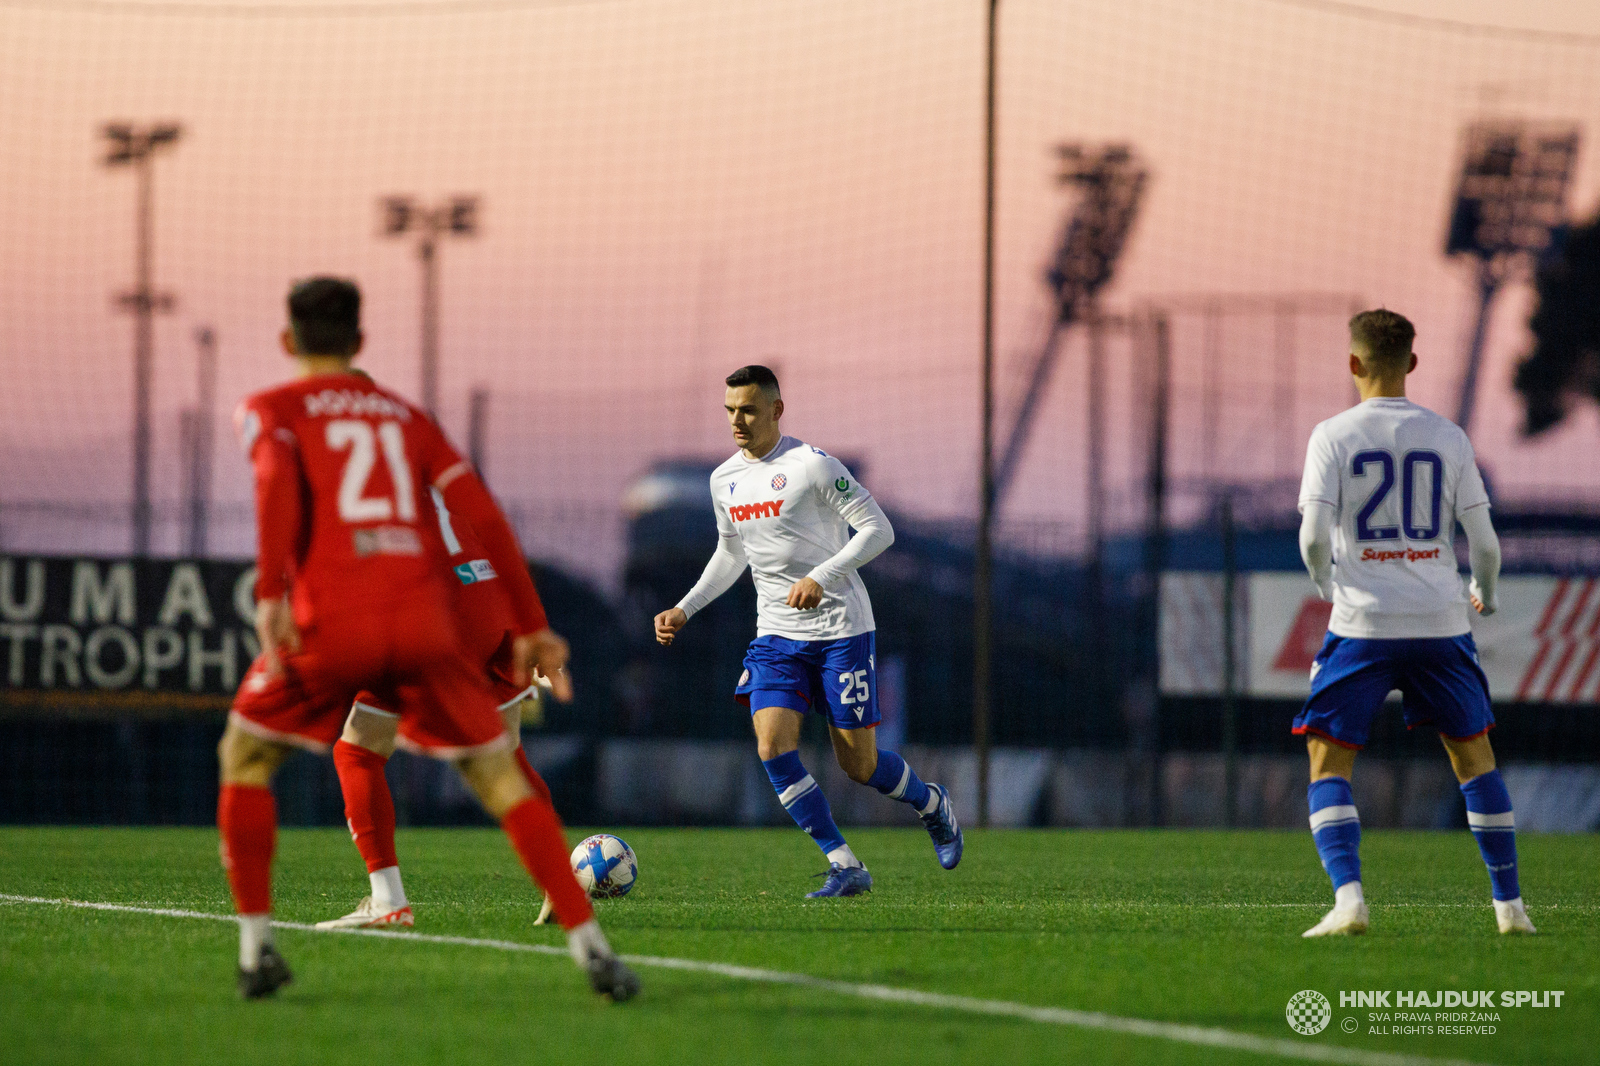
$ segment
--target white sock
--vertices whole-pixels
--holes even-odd
[[[373,901],[378,908],[385,911],[393,911],[408,905],[398,866],[392,866],[369,873]]]
[[[864,864],[856,857],[850,847],[846,844],[827,853],[825,858],[832,864],[836,864],[848,868],[853,867],[864,868]]]
[[[567,931],[567,941],[570,953],[578,967],[587,969],[590,958],[611,956],[613,952],[595,919],[590,920]]]
[[[1340,886],[1336,891],[1335,907],[1342,909],[1351,909],[1364,903],[1364,896],[1361,883],[1357,881],[1352,881]]]
[[[270,914],[239,915],[240,937],[240,968],[246,971],[258,970],[261,947],[274,943],[270,922]]]
[[[941,796],[938,790],[930,786],[929,789],[929,798],[926,806],[921,809],[919,813],[925,815],[933,813],[938,808]]]

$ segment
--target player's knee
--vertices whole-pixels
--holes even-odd
[[[841,768],[852,781],[862,784],[868,783],[876,768],[876,751],[860,752],[846,748],[835,751]]]
[[[391,757],[395,749],[398,723],[395,719],[363,711],[357,707],[351,711],[340,738],[348,743],[361,747],[385,758]]]
[[[1496,769],[1496,761],[1487,736],[1480,735],[1469,740],[1460,741],[1445,737],[1441,738],[1449,754],[1458,782],[1463,783]]]
[[[501,820],[517,805],[535,794],[508,751],[499,750],[488,754],[471,756],[457,761],[457,768],[484,808],[495,820]]]
[[[267,787],[273,774],[289,752],[283,746],[251,735],[230,725],[219,742],[217,750],[222,783]]]

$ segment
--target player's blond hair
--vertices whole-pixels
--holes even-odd
[[[1381,308],[1360,312],[1348,322],[1353,349],[1369,372],[1384,376],[1399,373],[1403,374],[1409,369],[1408,362],[1416,332],[1412,322],[1396,312]]]

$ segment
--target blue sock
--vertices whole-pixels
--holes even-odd
[[[833,819],[829,805],[823,792],[802,764],[798,751],[793,751],[763,763],[781,803],[795,821],[818,845],[831,862],[840,862],[838,855],[841,851],[849,856],[850,861],[840,865],[858,865]]]
[[[1480,775],[1460,785],[1460,789],[1465,798],[1468,823],[1490,874],[1493,898],[1502,901],[1520,898],[1513,811],[1510,797],[1498,769]]]
[[[894,752],[879,749],[877,753],[877,765],[867,784],[886,796],[912,805],[919,813],[928,807],[931,791],[900,755]]]
[[[1360,882],[1360,862],[1359,858],[1360,824],[1349,781],[1341,777],[1329,777],[1313,782],[1308,789],[1308,802],[1310,810],[1310,825],[1319,855],[1336,891],[1345,883]]]

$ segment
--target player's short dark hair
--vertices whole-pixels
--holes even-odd
[[[360,291],[354,283],[342,278],[319,276],[297,281],[291,289],[287,299],[290,324],[301,354],[344,356],[351,355],[360,344]]]
[[[777,398],[781,393],[776,373],[764,365],[747,365],[736,370],[725,378],[725,383],[728,387],[757,386],[770,395]]]
[[[1349,321],[1351,341],[1365,350],[1368,368],[1384,373],[1407,369],[1407,357],[1411,355],[1416,331],[1412,323],[1401,314],[1382,308],[1360,312]]]

